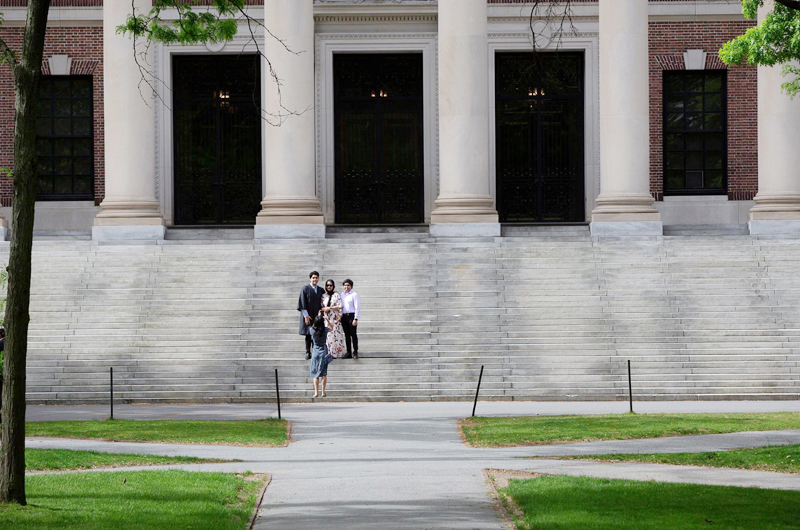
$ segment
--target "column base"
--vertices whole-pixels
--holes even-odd
[[[166,232],[166,228],[163,224],[159,225],[142,225],[128,225],[124,226],[116,225],[101,225],[92,227],[92,240],[97,241],[160,241],[165,239]]]
[[[326,225],[318,223],[316,224],[256,224],[254,228],[254,239],[324,239],[326,235]]]
[[[480,222],[474,223],[467,222],[463,223],[431,223],[429,230],[431,236],[444,238],[453,237],[500,237],[501,233],[501,225],[497,222]]]
[[[658,219],[657,221],[592,221],[590,224],[591,235],[596,237],[611,236],[659,236],[663,235],[663,223]]]
[[[748,221],[748,226],[750,234],[755,236],[766,235],[764,236],[781,235],[800,236],[800,220],[794,219],[773,220],[761,219],[756,219]]]

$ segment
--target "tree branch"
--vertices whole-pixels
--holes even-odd
[[[775,2],[780,4],[790,9],[796,10],[800,11],[800,0],[775,0]]]
[[[0,63],[4,62],[8,63],[14,73],[16,74],[16,70],[17,62],[16,56],[14,52],[0,36],[0,59],[1,57]]]

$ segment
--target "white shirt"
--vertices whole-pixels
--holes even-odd
[[[360,313],[360,297],[352,288],[349,292],[341,294],[342,304],[342,313],[345,314],[354,313],[354,319],[358,320]]]

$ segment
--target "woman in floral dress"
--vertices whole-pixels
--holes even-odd
[[[325,314],[326,322],[326,326],[328,327],[327,344],[328,351],[333,358],[337,359],[342,358],[346,355],[345,338],[341,323],[342,315],[342,305],[340,295],[335,289],[335,284],[333,280],[327,280],[325,286],[325,293],[322,297],[322,306],[321,311]]]

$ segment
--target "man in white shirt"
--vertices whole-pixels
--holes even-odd
[[[342,285],[344,290],[342,297],[342,327],[345,334],[345,340],[347,352],[346,358],[358,359],[358,343],[357,330],[358,320],[360,313],[360,297],[353,289],[353,283],[351,279],[345,279]]]

